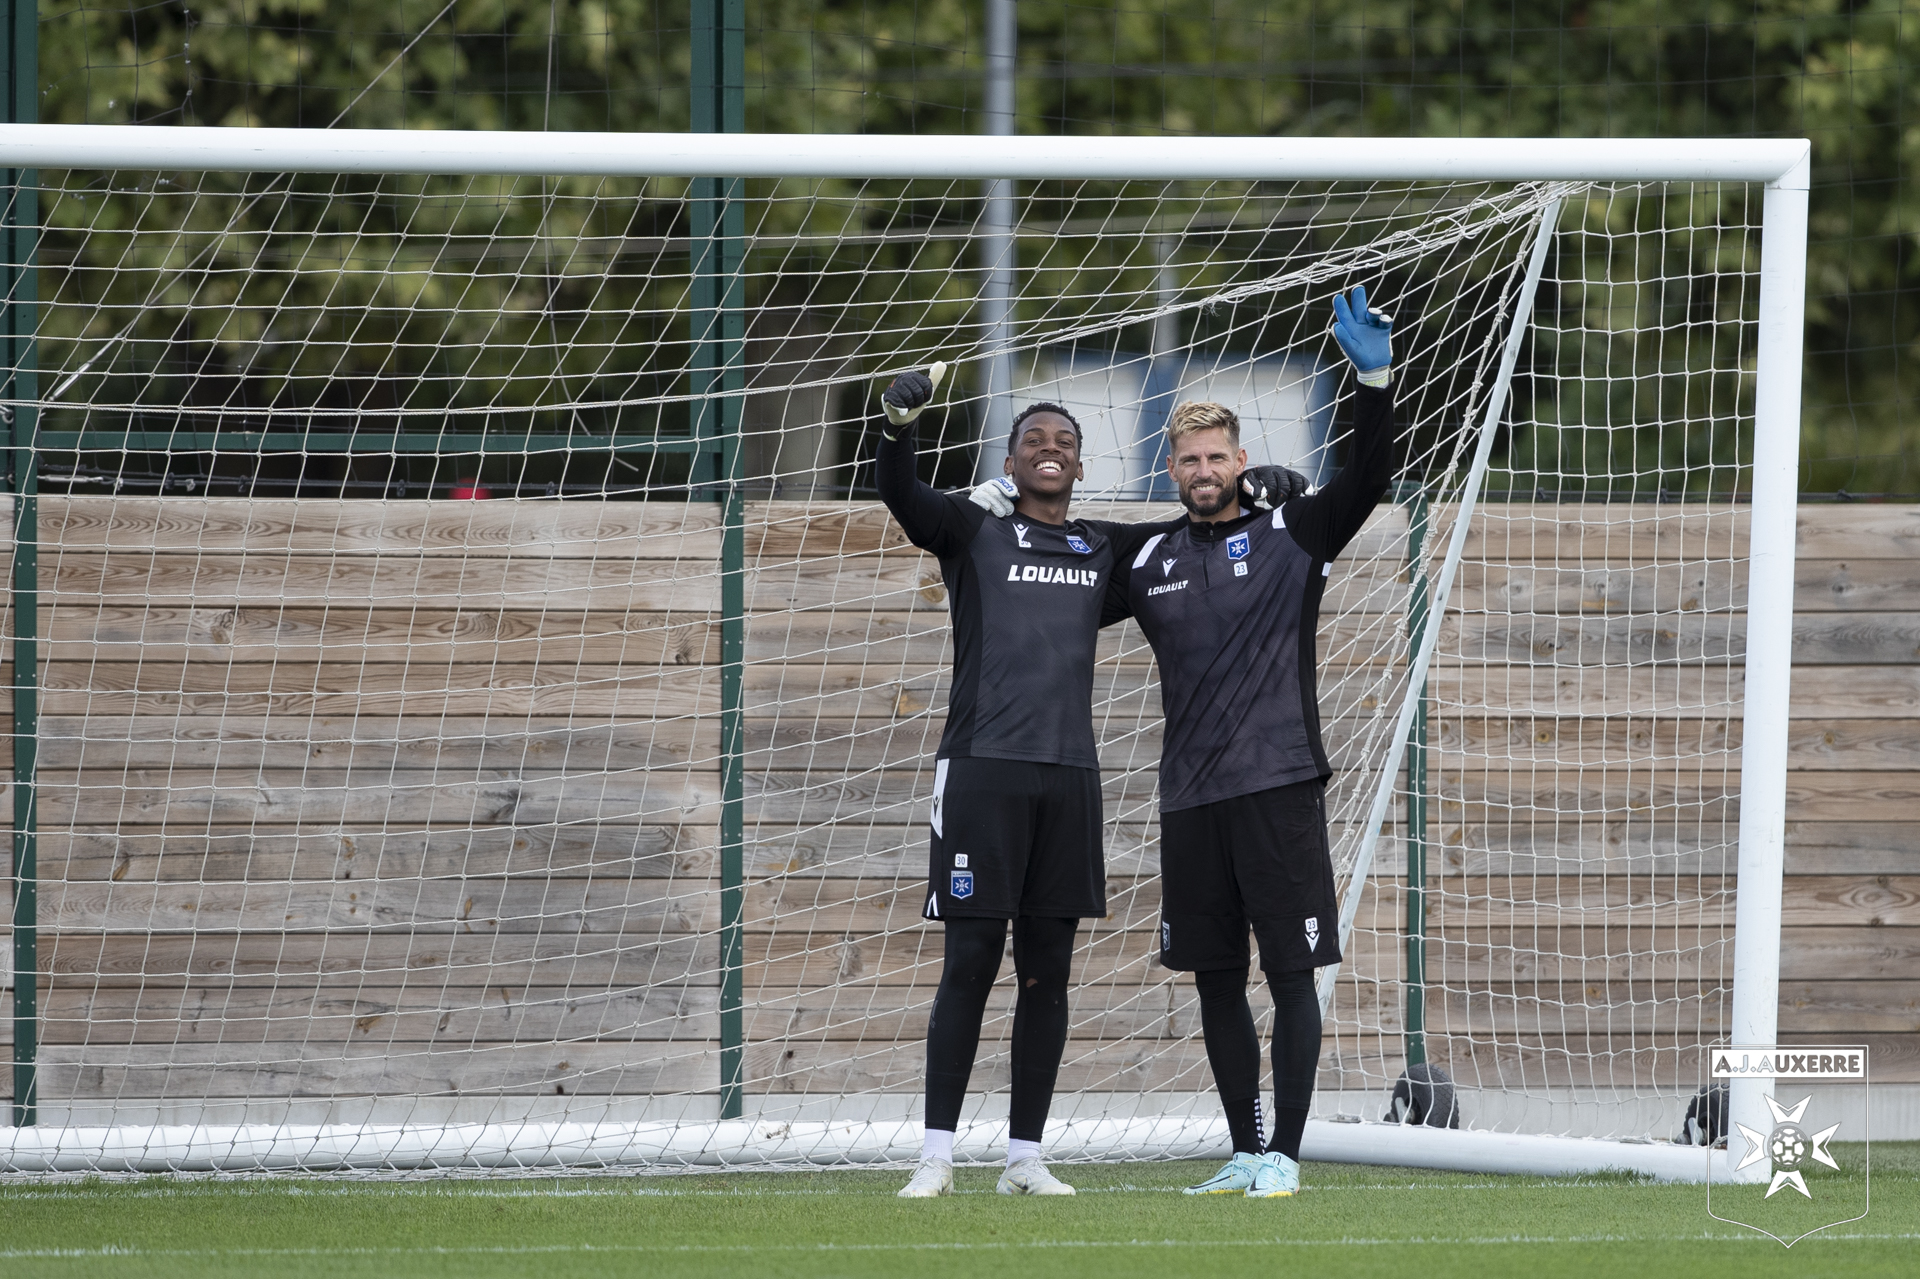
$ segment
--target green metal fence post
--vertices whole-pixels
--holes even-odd
[[[7,200],[3,226],[6,299],[4,326],[5,365],[0,398],[9,401],[10,467],[14,496],[12,596],[13,646],[13,858],[12,929],[14,985],[13,1004],[13,1125],[28,1126],[37,1123],[37,841],[35,781],[37,733],[37,466],[34,446],[37,421],[37,378],[34,350],[37,309],[37,174],[30,169],[6,172]],[[8,123],[37,122],[37,0],[8,0],[5,117]]]
[[[744,500],[741,489],[744,368],[744,181],[737,179],[696,179],[692,185],[694,382],[696,433],[712,447],[695,456],[694,483],[712,481],[723,510],[721,561],[721,615],[720,1039],[719,1115],[724,1120],[742,1116],[744,1071],[743,989],[744,833]],[[744,0],[692,0],[692,132],[744,132]]]
[[[1405,756],[1406,780],[1405,819],[1407,906],[1406,917],[1405,1054],[1407,1067],[1425,1064],[1425,1013],[1426,849],[1428,783],[1427,747],[1428,743],[1427,689],[1425,682],[1416,692],[1417,700]],[[1409,502],[1408,570],[1410,590],[1408,610],[1409,654],[1419,652],[1428,624],[1428,587],[1423,552],[1429,524],[1429,503],[1424,487],[1413,494]]]

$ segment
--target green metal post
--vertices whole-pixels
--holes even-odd
[[[1405,798],[1407,911],[1406,917],[1405,1054],[1407,1067],[1426,1063],[1424,1015],[1425,1011],[1426,851],[1428,781],[1427,748],[1428,743],[1427,690],[1424,680],[1417,692],[1415,712],[1410,725],[1405,760],[1407,790]],[[1428,531],[1429,505],[1424,487],[1413,494],[1409,503],[1410,526],[1408,547],[1409,597],[1408,614],[1409,654],[1417,653],[1422,645],[1428,623],[1429,598],[1423,551]]]
[[[36,321],[37,174],[30,169],[6,172],[6,207],[0,237],[4,238],[5,308],[4,329],[5,367],[0,372],[0,398],[14,405],[4,411],[10,430],[10,469],[14,494],[12,598],[13,642],[13,860],[12,927],[14,985],[13,1006],[13,1125],[28,1126],[37,1123],[37,841],[35,778],[37,735],[37,465],[34,446],[38,411],[31,403],[38,395],[34,348]],[[37,123],[37,0],[8,0],[5,117],[8,123]]]
[[[745,370],[743,251],[744,237],[744,182],[739,179],[696,179],[690,192],[693,240],[693,371],[697,436],[712,445],[695,456],[694,483],[710,483],[723,506],[721,561],[721,615],[720,1038],[719,1114],[722,1119],[740,1118],[743,1109],[744,1071],[743,987],[744,839],[744,512],[741,435]],[[692,0],[692,132],[744,132],[744,0]]]

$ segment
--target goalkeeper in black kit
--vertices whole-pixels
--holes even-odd
[[[1066,1039],[1073,939],[1079,919],[1106,914],[1100,782],[1091,711],[1095,643],[1116,561],[1180,524],[1128,525],[1067,518],[1074,482],[1081,477],[1079,425],[1064,407],[1031,405],[1013,421],[1004,476],[994,489],[972,495],[942,493],[916,479],[912,427],[946,371],[937,363],[927,373],[902,374],[882,393],[886,419],[875,467],[878,492],[913,544],[938,556],[950,603],[955,658],[947,721],[935,766],[929,882],[922,914],[946,929],[943,972],[928,1024],[925,1135],[922,1158],[902,1198],[951,1194],[953,1142],[978,1044],[985,1005],[998,974],[1010,920],[1017,980],[1007,1166],[996,1187],[1001,1194],[1072,1195],[1042,1162],[1041,1139]],[[1304,487],[1304,479],[1278,467],[1248,475],[1278,497]]]
[[[1195,972],[1208,1056],[1228,1119],[1235,1156],[1219,1173],[1186,1193],[1286,1197],[1298,1191],[1300,1148],[1317,1069],[1323,1027],[1312,970],[1340,960],[1336,903],[1324,806],[1324,788],[1332,773],[1321,739],[1316,687],[1318,608],[1334,560],[1364,524],[1389,486],[1393,435],[1389,317],[1368,309],[1363,288],[1335,300],[1334,335],[1358,372],[1353,433],[1346,462],[1325,488],[1254,513],[1241,505],[1239,477],[1246,464],[1235,414],[1220,404],[1187,402],[1171,415],[1169,469],[1191,517],[1117,565],[1106,621],[1131,612],[1153,646],[1162,685],[1164,730],[1160,776],[1162,894],[1161,959],[1167,968]],[[1275,1105],[1267,1135],[1259,1105],[1260,1053],[1248,999],[1251,930],[1274,1002],[1273,1062]]]

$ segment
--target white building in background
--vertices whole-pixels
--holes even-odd
[[[1176,494],[1165,469],[1165,423],[1175,404],[1189,399],[1224,403],[1239,415],[1250,464],[1286,464],[1320,484],[1330,477],[1334,379],[1316,363],[1288,356],[1268,357],[1185,351],[1164,358],[1121,352],[1046,352],[1016,372],[1013,399],[1014,412],[1035,401],[1051,401],[1067,407],[1082,425],[1084,480],[1076,486],[1076,498],[1099,500],[1172,500]],[[1008,441],[999,435],[981,442],[977,479],[1001,474]]]

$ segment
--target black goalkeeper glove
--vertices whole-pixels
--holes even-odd
[[[1250,466],[1241,472],[1240,483],[1241,491],[1252,503],[1274,509],[1293,497],[1306,494],[1312,486],[1304,475],[1281,466]]]
[[[927,372],[910,371],[897,376],[881,395],[884,410],[889,423],[893,429],[885,433],[890,440],[897,440],[906,434],[931,400],[948,367],[937,361]]]

